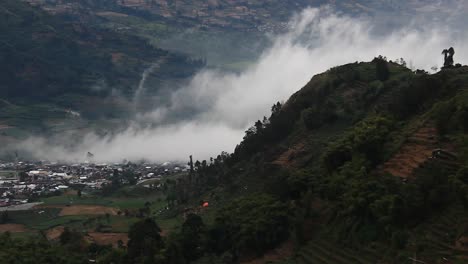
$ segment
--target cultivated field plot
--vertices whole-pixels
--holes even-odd
[[[62,226],[58,226],[53,228],[52,228],[46,231],[46,236],[48,240],[54,240],[59,239],[60,235],[64,232],[65,228]]]
[[[89,232],[88,235],[89,239],[99,245],[111,245],[114,247],[118,247],[119,241],[121,241],[125,247],[126,244],[127,245],[129,238],[128,240],[128,235],[125,233],[107,233],[93,232]]]
[[[108,214],[113,215],[117,215],[118,210],[114,208],[101,206],[97,205],[74,205],[72,206],[68,206],[62,207],[62,209],[59,215],[61,216],[78,215],[103,215]]]
[[[69,194],[71,193],[67,194],[66,194],[58,196],[54,196],[42,199],[41,200],[44,204],[46,206],[50,206],[55,205],[59,206],[72,205],[98,205],[107,206],[111,204],[113,202],[101,197],[79,197],[75,194]]]
[[[0,233],[8,232],[12,233],[16,233],[27,232],[28,230],[26,226],[19,224],[0,224]]]

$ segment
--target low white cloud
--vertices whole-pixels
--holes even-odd
[[[468,33],[457,31],[442,23],[432,24],[427,22],[421,23],[414,21],[405,27],[389,32],[375,33],[372,20],[338,15],[328,8],[307,9],[291,19],[290,32],[274,37],[274,44],[263,53],[259,60],[240,73],[228,73],[210,69],[203,70],[194,76],[190,84],[174,92],[168,98],[164,98],[167,104],[137,117],[135,123],[152,123],[161,125],[151,128],[142,128],[138,125],[133,125],[123,132],[110,137],[100,137],[93,134],[86,135],[82,141],[71,149],[50,142],[44,139],[32,138],[22,143],[20,147],[33,153],[40,159],[83,160],[87,151],[93,152],[98,161],[111,161],[147,159],[156,161],[177,160],[186,160],[191,153],[198,159],[204,159],[218,154],[222,151],[232,152],[235,146],[241,141],[244,131],[256,120],[268,115],[273,102],[286,100],[290,95],[305,85],[312,76],[338,65],[359,61],[369,61],[379,55],[385,55],[389,60],[403,58],[414,67],[428,70],[434,65],[441,66],[443,58],[440,54],[443,49],[453,46],[456,50],[455,61],[464,63],[468,62]],[[61,142],[62,138],[53,142]]]

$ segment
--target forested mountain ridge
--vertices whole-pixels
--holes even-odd
[[[468,249],[465,242],[468,232],[466,208],[468,189],[466,156],[468,152],[468,67],[450,67],[432,75],[420,70],[414,72],[395,62],[388,62],[383,58],[376,58],[372,63],[356,63],[337,67],[316,76],[304,87],[283,104],[273,104],[271,117],[258,121],[247,131],[243,141],[232,155],[220,155],[209,164],[205,162],[197,163],[195,193],[210,193],[210,197],[242,197],[234,202],[224,201],[213,227],[233,236],[222,237],[224,247],[217,252],[230,252],[241,260],[249,260],[260,252],[267,253],[266,262],[272,254],[269,250],[278,246],[287,248],[286,237],[297,246],[285,263],[411,263],[414,259],[428,263],[438,263],[445,260],[455,263],[464,263],[468,255]],[[270,210],[264,209],[268,219],[246,209],[271,205]],[[274,254],[273,259],[284,258],[286,253]],[[191,200],[180,193],[179,201]],[[283,203],[288,207],[281,209],[273,209]],[[283,214],[293,215],[283,222]],[[251,230],[240,234],[235,230]],[[293,230],[286,236],[284,229]],[[252,245],[245,241],[258,241]]]

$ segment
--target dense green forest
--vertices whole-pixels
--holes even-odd
[[[68,251],[102,263],[238,263],[258,258],[285,243],[293,243],[294,249],[277,261],[285,263],[412,263],[414,259],[428,263],[465,263],[468,251],[463,241],[468,235],[466,208],[468,204],[468,137],[468,67],[449,67],[431,76],[423,71],[413,72],[403,66],[380,57],[369,63],[355,63],[333,68],[312,78],[308,84],[284,103],[274,103],[270,117],[260,120],[247,130],[244,139],[232,154],[224,153],[208,161],[195,161],[191,174],[168,184],[168,202],[185,215],[185,222],[168,234],[162,234],[160,227],[152,218],[143,219],[130,228],[128,245],[115,249],[87,243],[79,232],[68,230],[56,242],[12,240],[6,233],[1,239],[11,259],[35,259],[35,263],[49,263],[36,256]],[[210,213],[200,210],[187,211],[187,208],[198,208],[203,200],[210,200]],[[85,258],[59,259],[56,255],[57,263],[86,263]]]

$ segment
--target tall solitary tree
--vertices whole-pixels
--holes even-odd
[[[195,214],[188,214],[187,218],[182,227],[181,238],[181,244],[184,256],[186,260],[192,261],[198,259],[202,254],[202,240],[203,230],[205,226],[203,222],[201,217]]]
[[[447,66],[447,64],[448,50],[446,49],[444,49],[441,54],[444,55],[444,66]]]
[[[147,218],[139,222],[138,222],[131,226],[128,234],[129,238],[128,247],[128,256],[130,260],[134,263],[154,263],[157,254],[164,246],[163,240],[160,234],[161,230],[154,220]]]
[[[450,49],[445,49],[442,51],[442,55],[444,55],[444,68],[448,68],[453,66],[454,62],[453,55],[454,57],[455,51],[453,47],[448,48]]]
[[[381,81],[385,81],[389,79],[390,74],[387,61],[384,61],[386,60],[379,58],[377,58],[374,60],[376,64],[376,73],[377,79],[379,79]]]

